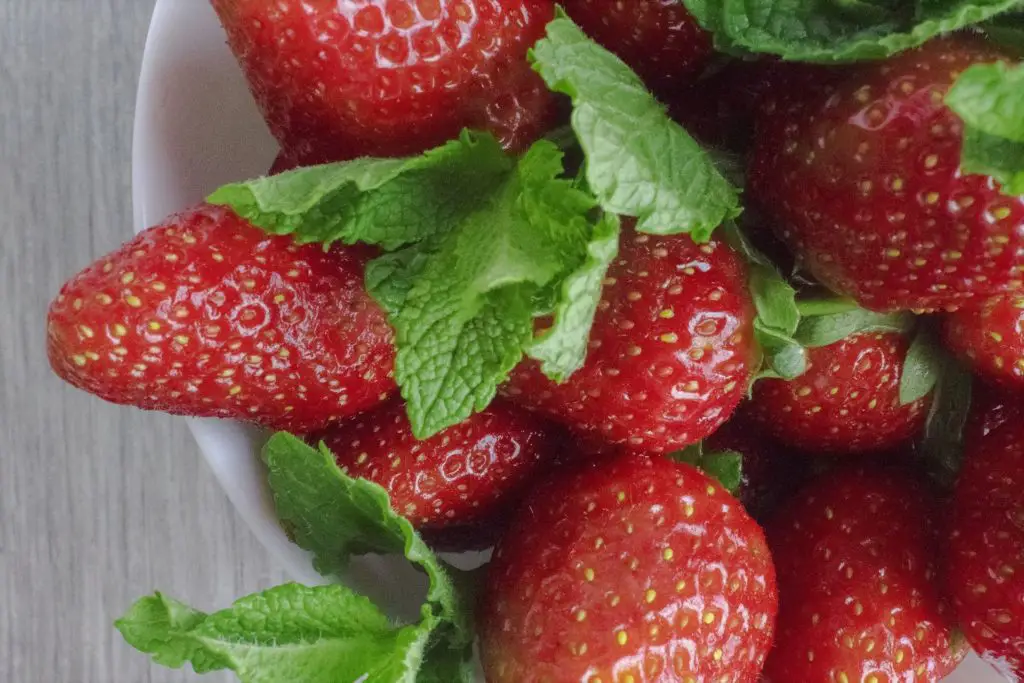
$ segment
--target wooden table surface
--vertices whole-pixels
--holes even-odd
[[[47,305],[65,279],[131,235],[130,158],[134,95],[152,0],[0,0],[0,435],[0,680],[4,683],[128,683],[235,680],[228,675],[198,678],[189,671],[171,671],[150,665],[146,657],[126,646],[110,624],[136,598],[157,589],[206,609],[228,605],[235,597],[281,582],[285,576],[252,537],[220,491],[181,420],[108,405],[62,384],[49,372],[44,345],[44,318]]]

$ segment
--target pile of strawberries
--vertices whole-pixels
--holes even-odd
[[[699,244],[686,235],[651,235],[624,228],[618,254],[605,277],[583,368],[558,384],[529,359],[514,368],[490,407],[428,439],[415,439],[394,380],[395,340],[387,316],[363,285],[371,247],[304,244],[259,230],[228,207],[203,204],[166,219],[72,278],[52,303],[47,322],[50,361],[61,378],[108,401],[178,414],[243,420],[325,442],[346,474],[376,482],[429,541],[445,549],[497,545],[476,619],[485,671],[490,683],[631,682],[887,683],[941,680],[972,646],[1012,680],[1024,680],[1024,401],[1024,197],[1006,196],[992,179],[960,171],[963,124],[942,99],[957,75],[971,65],[1011,59],[979,34],[953,34],[881,61],[843,67],[810,67],[763,60],[706,71],[716,57],[709,36],[671,0],[566,0],[565,10],[589,35],[626,61],[694,134],[747,158],[747,235],[781,266],[794,263],[792,283],[813,299],[828,289],[859,312],[906,313],[917,328],[869,327],[805,349],[806,371],[791,380],[764,372],[747,259],[724,235]],[[567,107],[530,68],[525,56],[556,11],[549,0],[432,0],[346,3],[212,0],[268,124],[283,147],[277,170],[363,157],[418,154],[470,128],[492,132],[510,152],[521,150],[566,122]],[[911,350],[922,327],[975,375],[973,404],[962,436],[963,466],[955,485],[945,487],[919,445],[943,398],[931,386],[908,402],[900,394]],[[742,454],[744,479],[734,495],[679,454],[701,441],[703,450]]]

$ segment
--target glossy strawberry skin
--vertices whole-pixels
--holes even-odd
[[[938,572],[940,511],[930,492],[912,476],[898,471],[842,468],[823,476],[798,493],[766,526],[778,573],[780,608],[776,641],[763,672],[765,683],[815,682],[892,683],[899,681],[938,681],[953,671],[964,653],[953,637],[954,626],[950,609],[943,597]]]
[[[652,90],[659,94],[670,93],[674,88],[692,81],[698,76],[713,54],[711,37],[699,25],[682,4],[674,0],[633,0],[627,3],[616,0],[566,0],[562,5],[571,18],[593,39],[615,54],[634,70]]]
[[[749,179],[751,196],[761,206],[773,212],[781,235],[815,277],[833,290],[856,298],[863,306],[877,310],[953,310],[969,299],[1022,289],[1024,235],[1017,228],[1024,220],[1024,198],[1005,197],[990,178],[963,174],[959,170],[963,123],[942,101],[956,75],[974,63],[1000,61],[1005,56],[974,37],[958,36],[934,41],[921,48],[853,72],[837,86],[808,90],[804,98],[788,100],[763,119],[758,131]]]
[[[496,518],[530,479],[555,456],[561,434],[536,416],[498,400],[463,422],[425,440],[417,441],[414,437],[402,402],[394,401],[314,436],[312,441],[323,441],[334,453],[339,466],[351,476],[367,479],[385,488],[391,497],[392,507],[427,534],[452,527],[500,527],[502,521]]]
[[[761,531],[732,497],[696,469],[661,458],[629,455],[570,471],[543,484],[526,497],[505,538],[499,544],[488,575],[479,622],[483,663],[489,683],[538,683],[542,681],[720,681],[754,683],[771,640],[777,606],[773,565]]]
[[[357,250],[294,245],[290,238],[266,235],[226,208],[201,205],[146,231],[69,280],[51,306],[48,315],[48,352],[52,368],[66,381],[111,402],[191,416],[234,418],[297,433],[315,429],[378,404],[394,390],[392,334],[382,312],[366,293],[362,281],[366,254]]]
[[[947,556],[947,581],[957,615],[968,641],[981,656],[991,662],[1010,680],[1024,680],[1024,532],[1024,413],[1017,398],[974,415],[965,440],[965,460],[954,494],[952,531]]]
[[[752,345],[753,306],[746,285],[746,265],[724,242],[714,239],[700,246],[686,235],[661,237],[624,232],[619,258],[610,268],[591,334],[587,363],[562,385],[545,378],[536,362],[528,361],[516,367],[503,391],[513,401],[557,419],[578,432],[641,451],[664,452],[701,440],[725,422],[743,397],[756,355]]]
[[[930,395],[907,405],[900,405],[899,388],[909,343],[904,336],[893,333],[860,333],[828,346],[808,349],[808,371],[792,381],[769,379],[757,381],[748,412],[749,416],[782,442],[813,455],[835,455],[871,452],[898,446],[920,431],[926,418],[931,399]]]
[[[553,17],[554,5],[550,0],[426,0],[371,0],[367,2],[328,0],[212,0],[266,121],[288,156],[300,165],[346,160],[359,156],[397,156],[418,153],[457,136],[464,126],[492,131],[510,148],[521,149],[548,130],[557,117],[556,101],[527,63],[526,50],[543,35],[545,24]]]
[[[700,141],[714,148],[730,150],[736,152],[747,152],[754,141],[755,123],[764,107],[775,107],[784,98],[804,96],[808,88],[820,89],[822,85],[837,81],[846,70],[840,67],[780,61],[773,57],[763,57],[755,61],[735,60],[727,63],[717,71],[685,87],[680,88],[666,97],[670,115]]]
[[[1024,295],[988,299],[975,305],[966,306],[946,318],[943,329],[944,344],[969,364],[975,373],[1008,389],[1024,389]]]

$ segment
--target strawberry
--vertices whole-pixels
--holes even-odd
[[[671,116],[705,144],[738,152],[746,152],[753,142],[754,124],[758,114],[764,107],[784,96],[803,94],[808,87],[820,88],[822,84],[836,80],[844,69],[813,64],[780,61],[774,58],[763,57],[755,61],[736,60],[725,63],[720,69],[695,82],[673,92],[666,98]]]
[[[557,114],[556,101],[525,60],[528,48],[543,35],[546,22],[553,17],[554,5],[550,0],[392,0],[305,2],[294,0],[211,0],[226,30],[231,47],[247,75],[252,90],[275,137],[292,160],[300,166],[364,156],[397,156],[420,152],[455,137],[464,126],[494,132],[509,148],[521,149],[548,130]]]
[[[765,379],[757,382],[748,412],[751,417],[782,442],[814,454],[849,454],[883,450],[900,444],[916,434],[923,426],[931,400],[929,396],[903,406],[898,393],[909,342],[898,333],[858,333],[828,346],[807,349],[808,368],[805,374],[793,380]]]
[[[761,530],[732,497],[697,469],[661,458],[629,455],[569,471],[544,483],[528,495],[498,547],[487,577],[478,624],[484,669],[488,683],[539,683],[543,681],[725,681],[737,683],[755,682],[772,638],[777,603],[773,565]]]
[[[1024,295],[988,299],[976,305],[968,306],[948,316],[945,321],[943,332],[945,345],[968,363],[977,374],[1010,389],[1024,389]]]
[[[654,92],[661,94],[670,93],[678,86],[693,81],[709,61],[713,53],[711,37],[699,25],[682,4],[676,0],[637,0],[627,3],[616,0],[566,0],[562,4],[567,13],[590,37],[615,54],[634,70]]]
[[[500,521],[497,517],[528,480],[555,455],[558,435],[537,417],[499,401],[465,421],[423,441],[414,439],[403,402],[395,401],[331,428],[311,440],[321,440],[332,450],[341,469],[351,476],[367,479],[385,488],[391,497],[392,506],[428,536],[456,528],[497,527]]]
[[[746,283],[746,267],[740,256],[723,242],[715,239],[698,246],[687,235],[662,237],[624,232],[618,260],[610,267],[591,334],[586,364],[561,385],[544,377],[535,361],[527,361],[516,368],[503,392],[516,402],[560,420],[576,431],[639,450],[662,453],[701,440],[724,423],[742,398],[755,360],[752,328],[754,311]]]
[[[899,681],[937,681],[953,671],[964,653],[955,636],[949,608],[942,596],[936,571],[939,551],[938,508],[929,491],[911,475],[882,469],[840,468],[809,484],[774,517],[766,527],[778,574],[780,605],[776,642],[764,669],[765,683],[807,682],[892,683]]]
[[[1024,417],[1019,400],[1008,400],[992,409],[975,412],[965,440],[965,461],[954,493],[952,533],[947,556],[947,581],[957,615],[968,641],[978,653],[991,662],[1011,681],[1024,680],[1024,528]]]
[[[805,89],[803,97],[785,99],[759,126],[749,178],[751,197],[775,216],[782,236],[809,270],[827,287],[857,299],[865,307],[877,310],[953,310],[971,298],[1022,289],[1024,233],[1016,229],[1024,220],[1024,197],[1005,197],[991,178],[961,173],[962,122],[942,101],[956,75],[973,64],[1004,59],[1004,54],[975,37],[959,35],[934,41],[886,61],[859,67],[835,86]]]
[[[69,280],[48,310],[48,351],[52,368],[65,380],[108,401],[178,414],[243,419],[278,429],[304,433],[376,405],[394,390],[392,335],[383,313],[365,292],[362,283],[365,255],[358,250],[295,245],[289,238],[266,235],[226,208],[201,205],[146,231]]]

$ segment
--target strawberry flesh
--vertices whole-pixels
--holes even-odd
[[[553,458],[560,434],[536,416],[499,401],[461,423],[422,441],[415,440],[402,402],[395,401],[375,410],[362,414],[311,439],[314,443],[322,440],[334,453],[339,466],[351,476],[367,479],[385,488],[390,496],[392,506],[428,536],[456,528],[479,528],[477,535],[460,530],[459,537],[493,538],[493,530],[501,526],[499,515],[527,481]]]
[[[761,530],[728,493],[698,470],[660,458],[629,455],[574,470],[542,484],[526,498],[506,537],[499,544],[489,570],[479,623],[484,670],[490,683],[540,683],[544,681],[725,681],[748,683],[756,681],[772,636],[776,603],[774,572]]]
[[[547,22],[553,17],[554,5],[550,0],[371,0],[367,2],[328,0],[212,0],[268,125],[290,159],[301,166],[365,156],[399,156],[418,153],[454,138],[464,126],[492,131],[509,147],[521,149],[543,134],[557,120],[557,101],[526,62],[527,49],[542,36]]]
[[[590,37],[615,54],[634,70],[656,94],[672,93],[673,89],[696,79],[713,54],[711,36],[703,30],[682,4],[676,0],[633,0],[627,3],[620,0],[565,0],[562,4],[568,14]]]
[[[1024,234],[1016,228],[1024,221],[1024,197],[1005,197],[991,178],[961,173],[962,122],[942,101],[958,74],[973,64],[1003,60],[1005,55],[976,37],[956,36],[937,40],[886,61],[858,68],[838,85],[804,89],[804,97],[786,99],[759,124],[749,179],[751,197],[774,216],[780,234],[808,269],[831,290],[856,298],[863,306],[876,310],[952,310],[974,297],[1019,290],[1024,286]]]
[[[561,385],[543,376],[538,364],[528,360],[514,370],[504,392],[512,400],[550,416],[581,433],[636,450],[665,452],[700,440],[725,423],[742,398],[754,363],[753,328],[754,311],[746,283],[746,267],[739,255],[719,239],[696,245],[687,235],[664,237],[624,232],[618,260],[610,267],[591,334],[586,364]]]
[[[204,205],[168,218],[82,271],[65,285],[50,308],[47,322],[49,359],[56,373],[70,383],[111,402],[191,416],[234,418],[293,432],[307,432],[379,404],[394,390],[392,334],[382,312],[364,290],[363,273],[367,254],[362,250],[295,245],[290,238],[266,235],[226,208]]]
[[[990,408],[976,405],[965,448],[965,461],[954,495],[954,518],[947,559],[948,584],[956,612],[968,641],[981,656],[992,663],[1010,680],[1024,680],[1024,549],[1024,415],[1018,398],[1012,398]]]
[[[778,571],[780,602],[777,638],[764,670],[764,683],[845,681],[851,683],[914,681],[939,681],[954,670],[964,652],[956,643],[951,615],[937,579],[939,510],[930,492],[910,475],[878,469],[843,469],[827,474],[804,489],[775,516],[766,528]]]
[[[944,344],[969,364],[974,372],[992,382],[1009,389],[1024,389],[1024,295],[989,299],[977,305],[967,306],[947,317],[943,328]]]
[[[808,368],[805,374],[791,381],[779,379],[764,379],[757,382],[748,411],[750,417],[782,442],[811,454],[836,455],[872,452],[898,446],[921,430],[931,401],[930,395],[906,405],[901,405],[899,391],[904,363],[909,345],[906,337],[893,333],[860,333],[828,346],[808,349]]]

